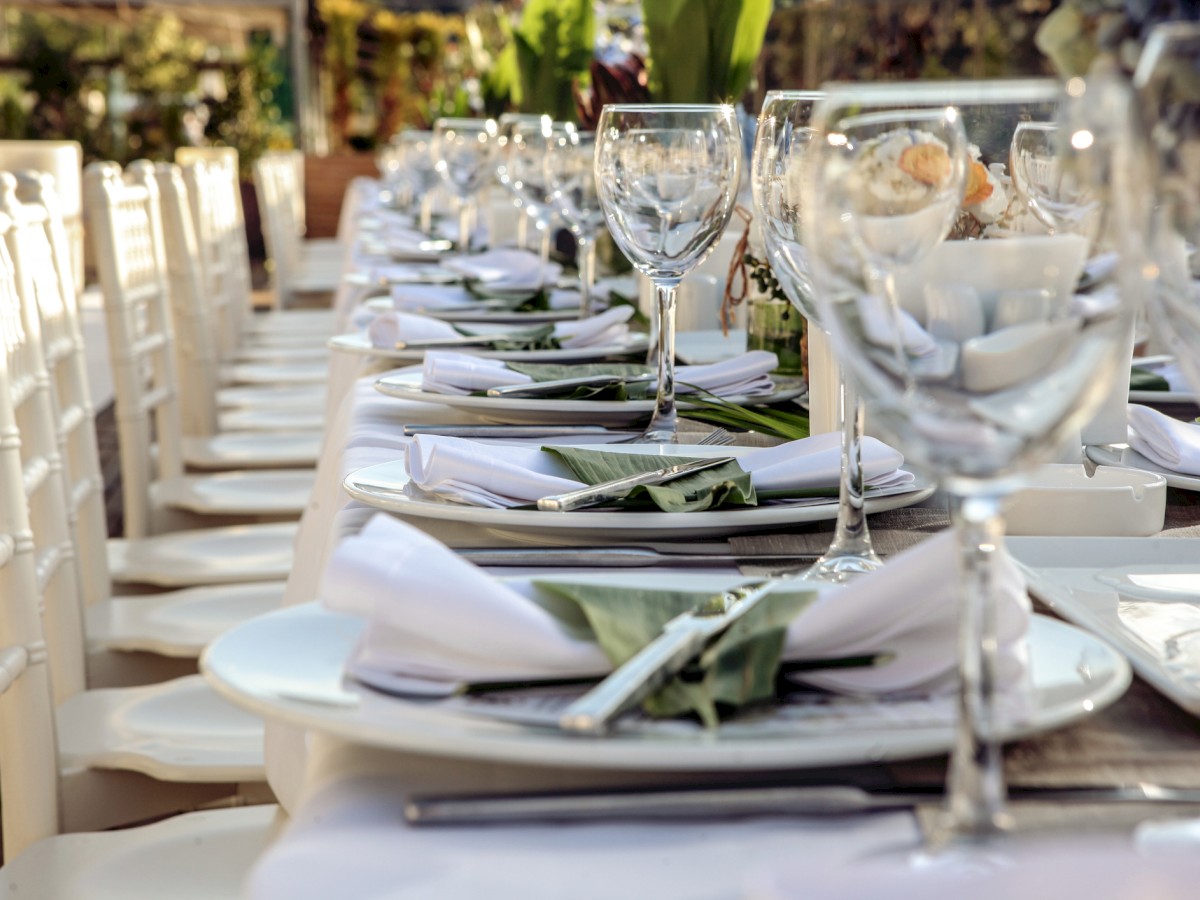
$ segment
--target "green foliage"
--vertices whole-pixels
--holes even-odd
[[[573,84],[586,78],[593,55],[595,24],[591,0],[527,0],[519,24],[512,35],[520,86],[519,108],[524,112],[547,114],[560,121],[575,121],[576,113]]]
[[[221,101],[209,101],[209,114],[204,137],[213,144],[234,147],[238,152],[242,179],[250,179],[254,162],[268,150],[290,145],[290,137],[275,97],[282,80],[279,70],[279,50],[267,41],[252,44],[240,66],[225,70],[226,98]]]
[[[761,49],[773,6],[772,0],[642,0],[649,52],[651,96],[659,103],[705,103],[734,101],[746,90]]]
[[[203,42],[185,37],[182,23],[175,15],[140,15],[122,43],[121,58],[127,89],[134,93],[171,102],[194,91],[196,86],[196,65],[203,55]]]

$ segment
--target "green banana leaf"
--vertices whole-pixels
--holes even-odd
[[[559,349],[560,345],[554,334],[553,324],[540,327],[509,332],[507,339],[491,341],[484,345],[492,349],[502,351]],[[481,328],[477,326],[469,328],[465,327],[453,326],[455,331],[467,337],[477,334],[490,333],[496,329],[485,327]]]
[[[575,121],[576,112],[572,83],[586,78],[594,53],[594,16],[592,0],[526,0],[520,21],[513,33],[520,87],[520,107],[523,112],[548,114],[558,121]]]
[[[1129,386],[1131,390],[1156,391],[1170,391],[1170,386],[1168,381],[1159,375],[1145,368],[1135,366],[1131,368],[1130,382]]]
[[[649,50],[651,96],[659,103],[705,103],[734,101],[745,92],[760,52],[773,7],[773,0],[641,0]]]
[[[672,717],[695,713],[708,728],[717,726],[722,711],[772,699],[788,624],[816,598],[816,591],[771,593],[705,650],[695,663],[644,702],[644,711],[655,717]],[[714,595],[694,592],[654,590],[598,585],[539,581],[534,584],[545,593],[577,603],[605,655],[618,667],[660,634],[665,623],[712,600]],[[571,617],[573,626],[578,627],[577,619]]]
[[[634,488],[621,505],[633,507],[652,506],[667,512],[696,512],[728,505],[755,506],[757,502],[750,474],[742,470],[736,461],[685,475],[662,485],[644,485]],[[591,485],[691,461],[692,457],[630,454],[563,446],[542,448],[563,460],[578,480]]]
[[[565,365],[510,362],[506,367],[516,372],[530,376],[536,382],[541,382],[596,375],[609,375],[630,377],[651,372],[651,368],[643,365],[630,363],[604,363]],[[546,396],[556,399],[623,401],[633,399],[643,399],[650,394],[647,384],[619,385],[579,387]]]

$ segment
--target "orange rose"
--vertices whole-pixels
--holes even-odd
[[[916,180],[928,185],[940,185],[950,176],[951,162],[947,151],[936,143],[922,143],[909,146],[901,153],[898,163],[900,169]]]
[[[981,163],[974,161],[969,166],[968,176],[963,205],[968,206],[980,203],[990,197],[994,189],[987,176],[987,171]]]

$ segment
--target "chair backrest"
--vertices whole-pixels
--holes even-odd
[[[68,511],[79,564],[82,593],[85,605],[109,599],[111,589],[106,546],[106,522],[104,482],[99,459],[84,340],[82,336],[68,245],[52,177],[43,173],[16,173],[17,197],[4,197],[4,204],[14,221],[11,244],[19,294],[25,307],[35,303],[40,319],[43,352],[56,403],[56,430],[65,479]]]
[[[215,329],[214,349],[220,360],[230,359],[238,346],[248,300],[243,289],[237,267],[236,252],[231,252],[230,241],[235,240],[234,227],[237,221],[237,213],[231,195],[236,186],[230,179],[228,170],[217,164],[197,162],[181,166],[182,182],[186,190],[187,202],[200,259],[205,296],[212,325]],[[166,191],[165,183],[160,176],[160,190]],[[168,254],[173,252],[168,242]]]
[[[0,824],[5,858],[11,859],[33,842],[56,834],[59,828],[59,768],[47,651],[37,605],[38,589],[37,562],[23,486],[24,470],[16,418],[8,390],[0,389],[0,799]],[[0,354],[0,385],[6,387],[13,381],[7,369],[7,354]],[[6,320],[5,334],[19,323]]]
[[[69,508],[57,438],[55,401],[41,346],[40,319],[35,302],[23,303],[20,296],[34,297],[29,269],[22,269],[20,294],[11,252],[16,245],[12,216],[16,184],[12,174],[0,173],[0,213],[3,234],[0,243],[0,342],[4,349],[6,380],[0,387],[19,434],[21,477],[14,483],[0,485],[1,503],[27,503],[33,546],[37,591],[33,598],[40,597],[56,702],[61,702],[85,687],[83,628],[78,574],[67,512]]]
[[[180,415],[170,305],[171,296],[161,225],[158,190],[151,163],[134,163],[130,167],[140,184],[122,176],[119,166],[111,163],[93,163],[85,171],[85,191],[104,302],[114,386],[120,451],[126,537],[142,537],[154,532],[150,487],[157,478],[170,479],[183,473]],[[151,449],[156,436],[158,443],[157,458]],[[136,174],[149,166],[149,174]]]
[[[282,151],[265,153],[254,165],[254,176],[265,243],[274,268],[274,278],[280,306],[291,304],[295,274],[300,260],[300,241],[295,198],[298,189],[295,159],[293,153]]]
[[[82,145],[73,141],[26,140],[0,141],[0,171],[32,170],[48,173],[54,177],[71,256],[71,272],[75,288],[82,293],[84,286],[84,234],[82,192]]]

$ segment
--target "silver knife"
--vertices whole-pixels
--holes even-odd
[[[779,582],[771,580],[747,584],[713,596],[708,602],[676,617],[665,624],[659,636],[628,660],[582,697],[570,704],[559,719],[559,727],[566,731],[591,735],[604,734],[620,715],[629,710],[679,672],[715,638],[754,608]]]
[[[395,343],[395,349],[401,350],[461,346],[470,346],[501,341],[511,341],[518,342],[524,339],[532,340],[533,336],[518,332],[504,332],[500,333],[464,335],[454,337],[432,338],[406,341],[400,340]]]
[[[479,566],[511,567],[515,566],[614,567],[628,568],[661,566],[672,567],[710,568],[715,566],[747,564],[768,566],[789,567],[815,562],[821,554],[817,552],[806,554],[753,554],[735,555],[725,552],[685,553],[663,552],[648,548],[615,546],[611,547],[554,547],[536,546],[532,547],[509,547],[456,549],[457,554]]]
[[[532,396],[580,387],[598,387],[646,383],[653,380],[656,376],[651,374],[627,376],[611,375],[594,375],[521,384],[515,384],[492,388],[487,391],[487,397],[514,397]]]
[[[537,502],[537,508],[542,511],[564,512],[615,500],[622,499],[636,486],[662,484],[691,473],[719,466],[734,461],[736,457],[727,456],[695,460],[612,480],[574,491],[540,498]]]
[[[521,425],[489,424],[468,425],[464,424],[443,425],[439,424],[410,424],[403,427],[404,435],[430,434],[463,437],[515,438],[520,437],[528,438],[590,435],[601,436],[617,436],[636,435],[640,431],[614,431],[599,425],[539,425],[535,424]]]
[[[876,792],[849,785],[816,785],[812,786],[756,786],[721,788],[692,787],[615,792],[587,791],[521,795],[462,796],[410,796],[405,807],[405,819],[411,825],[434,825],[535,822],[540,821],[603,821],[637,819],[694,819],[699,816],[729,818],[770,815],[777,816],[850,814],[903,809],[942,802],[940,791]],[[1145,803],[1200,804],[1200,790],[1165,788],[1154,785],[1137,785],[1130,787],[1038,787],[1010,789],[1010,799],[1059,803]]]

